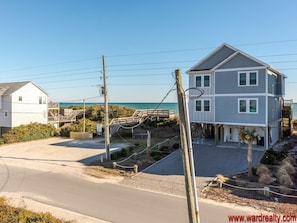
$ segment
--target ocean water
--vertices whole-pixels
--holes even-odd
[[[131,108],[136,109],[154,109],[158,107],[160,109],[172,110],[176,113],[174,114],[178,114],[178,103],[173,102],[161,103],[159,106],[159,103],[145,103],[137,102],[131,103],[133,102],[126,102],[128,103],[123,102],[115,103],[117,102],[108,103],[111,105],[117,105]],[[83,103],[60,103],[61,108],[62,107],[75,106],[83,106]],[[293,114],[293,118],[296,119],[297,119],[297,103],[294,103]],[[88,102],[84,104],[87,106],[91,106],[97,104],[104,104],[102,103],[92,103]]]
[[[117,105],[130,108],[137,109],[159,109],[172,110],[176,113],[174,114],[178,114],[178,103],[173,102],[157,103],[150,103],[132,102],[110,102],[109,105]],[[83,106],[83,103],[66,103],[62,102],[64,103],[60,103],[60,107],[79,106]],[[91,106],[97,104],[103,105],[103,103],[93,103],[87,102],[89,103],[85,103],[85,106]]]

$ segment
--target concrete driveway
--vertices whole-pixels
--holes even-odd
[[[226,176],[243,172],[247,170],[247,148],[225,148],[217,147],[209,145],[193,145],[195,168],[196,172],[196,176],[205,177],[213,177],[218,174],[222,174]],[[183,165],[182,156],[180,151],[176,151],[169,156],[164,159],[160,162],[148,168],[143,172],[151,174],[164,175],[183,175]],[[253,165],[258,164],[263,156],[265,151],[253,150]]]
[[[55,137],[42,140],[38,140],[27,142],[4,145],[0,146],[0,157],[2,161],[10,165],[19,166],[24,166],[36,169],[46,169],[51,168],[51,170],[60,167],[80,167],[94,160],[100,160],[100,156],[105,156],[105,145],[103,139],[86,140],[84,141],[69,139]],[[127,146],[126,143],[110,144],[111,151]]]

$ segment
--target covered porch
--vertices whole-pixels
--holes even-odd
[[[200,144],[213,145],[218,147],[239,148],[247,148],[247,143],[242,143],[239,137],[239,133],[241,128],[256,128],[257,133],[261,138],[253,143],[253,148],[257,148],[261,150],[265,150],[268,149],[271,143],[270,128],[265,127],[253,126],[246,126],[226,125],[220,124],[198,123],[191,123],[192,138],[193,144]]]

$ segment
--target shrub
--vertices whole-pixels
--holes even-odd
[[[133,152],[135,148],[131,146],[128,148],[129,154],[133,153]]]
[[[118,151],[111,153],[110,157],[111,155],[111,160],[116,160],[120,158],[121,156],[121,151]]]
[[[270,184],[275,181],[275,178],[272,177],[272,173],[271,172],[268,168],[268,167],[262,164],[260,164],[256,170],[256,175],[260,176],[259,177],[258,182],[266,184]]]
[[[266,174],[264,175],[268,175],[272,176],[272,174],[270,170],[269,171],[268,167],[262,164],[260,164],[257,169],[256,172],[257,175],[260,176]]]
[[[263,157],[260,162],[263,164],[272,165],[273,165],[276,159],[277,155],[277,154],[274,150],[270,149],[266,151]]]
[[[180,148],[180,144],[179,143],[175,143],[175,145],[174,143],[172,147],[175,149],[179,149]]]
[[[288,156],[284,159],[283,159],[281,163],[283,164],[284,163],[288,162],[294,166],[296,163],[296,159],[292,158],[294,157]]]
[[[153,159],[157,161],[161,159],[162,156],[161,155],[159,151],[153,151],[149,154],[153,157]]]
[[[160,148],[160,152],[161,151],[166,153],[170,151],[169,147],[167,146],[163,146]]]
[[[291,177],[287,171],[286,166],[282,165],[277,171],[276,176],[281,186],[290,187],[294,186],[293,185],[293,182]]]
[[[296,171],[292,164],[288,161],[284,161],[284,163],[283,161],[281,167],[284,168],[289,175],[292,175],[296,173]]]
[[[124,148],[122,148],[120,153],[121,155],[121,157],[126,157],[127,155],[128,154],[126,149]]]
[[[274,178],[269,174],[263,173],[265,174],[260,175],[260,178],[259,176],[258,182],[265,184],[269,184],[273,183],[276,179]]]
[[[279,181],[282,186],[288,187],[292,187],[294,185],[292,180],[290,176],[287,174],[283,174],[285,175],[280,175],[279,177]]]
[[[27,141],[48,138],[54,136],[56,132],[56,130],[54,126],[48,124],[32,123],[31,124],[18,126],[13,128],[9,131],[7,133],[3,134],[3,141],[6,143],[22,142]]]

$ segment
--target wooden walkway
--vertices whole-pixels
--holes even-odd
[[[160,109],[144,109],[140,110],[136,110],[131,117],[124,117],[116,118],[112,119],[109,125],[110,127],[110,135],[112,135],[116,133],[121,127],[126,126],[131,126],[136,125],[143,122],[146,119],[161,119],[174,117],[175,115],[174,111],[170,110]],[[61,115],[59,105],[58,107],[58,104],[51,103],[53,104],[49,104],[48,115],[48,122],[51,123],[57,123],[58,125],[62,125],[66,123],[72,123],[76,121],[78,116],[82,116],[84,111],[82,110],[73,110],[66,114],[68,115]]]
[[[142,110],[136,110],[131,117],[127,117],[115,118],[111,120],[110,125],[110,135],[112,135],[116,133],[122,126],[132,126],[141,123],[146,119],[148,118],[153,119],[161,119],[174,117],[175,115],[174,111],[161,109],[155,110],[157,109],[144,109]]]

